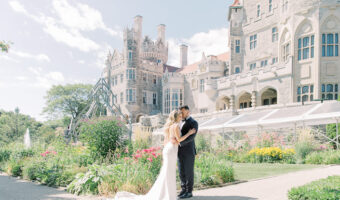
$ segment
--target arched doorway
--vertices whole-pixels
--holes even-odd
[[[140,122],[140,118],[144,115],[140,114],[138,115],[137,115],[136,119],[136,123],[139,123]]]
[[[239,109],[248,108],[248,107],[252,107],[251,96],[251,94],[247,92],[243,94],[239,97],[239,103],[238,105]]]
[[[218,111],[223,110],[227,110],[231,108],[230,99],[229,97],[225,96],[220,98],[219,98],[216,103],[216,110]]]
[[[277,104],[277,92],[276,90],[272,88],[269,88],[267,89],[262,93],[261,98],[261,105],[268,105]]]

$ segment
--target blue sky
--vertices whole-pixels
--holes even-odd
[[[55,84],[82,83],[95,83],[100,76],[103,68],[106,56],[109,50],[117,49],[121,51],[123,46],[122,35],[124,28],[132,26],[134,16],[143,15],[143,34],[155,39],[157,34],[157,24],[166,24],[166,38],[169,44],[169,65],[179,66],[179,44],[184,43],[189,46],[189,63],[199,60],[203,52],[207,54],[219,54],[228,50],[227,43],[228,24],[227,19],[228,6],[232,4],[230,0],[215,0],[211,1],[203,0],[123,0],[77,0],[30,0],[0,0],[0,40],[10,41],[14,43],[8,54],[0,53],[0,109],[11,110],[18,106],[22,113],[28,114],[39,120],[45,120],[45,116],[40,115],[45,103],[44,97],[48,89]]]

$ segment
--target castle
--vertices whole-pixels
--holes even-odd
[[[123,113],[128,115],[134,122],[138,122],[141,116],[160,114],[165,115],[182,105],[189,105],[193,114],[198,113],[226,112],[232,115],[263,106],[270,106],[274,104],[284,105],[299,102],[303,103],[322,99],[327,100],[338,99],[340,79],[339,38],[340,30],[340,0],[331,0],[236,0],[229,7],[228,17],[229,23],[229,44],[230,51],[217,55],[207,55],[203,53],[200,61],[188,65],[188,46],[180,45],[180,64],[179,68],[167,65],[168,53],[168,47],[165,37],[165,25],[158,25],[158,36],[156,41],[152,41],[148,36],[142,37],[142,17],[136,15],[133,28],[124,30],[124,45],[123,54],[116,50],[108,55],[104,75],[111,87],[114,96],[112,100],[121,107]]]

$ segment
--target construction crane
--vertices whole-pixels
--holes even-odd
[[[78,139],[79,133],[77,128],[79,127],[81,121],[85,119],[89,119],[97,113],[98,109],[103,106],[105,107],[107,111],[111,113],[111,115],[115,116],[119,116],[128,121],[127,127],[128,129],[130,142],[131,140],[132,132],[132,128],[131,119],[127,119],[121,111],[120,106],[115,104],[115,100],[110,101],[110,97],[117,98],[117,96],[113,94],[111,90],[109,85],[105,79],[101,77],[92,89],[90,95],[89,93],[88,99],[90,103],[74,118],[72,118],[66,135],[65,136],[66,143],[69,143],[73,137],[76,142]]]

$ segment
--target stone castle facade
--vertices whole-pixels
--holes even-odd
[[[340,1],[336,0],[240,0],[235,0],[233,4],[229,6],[228,18],[229,22],[229,44],[230,51],[217,55],[206,55],[202,53],[201,61],[188,65],[188,48],[185,44],[180,46],[180,69],[166,65],[168,53],[168,48],[165,38],[165,25],[158,25],[158,40],[153,41],[147,37],[142,37],[142,17],[137,15],[133,28],[124,30],[124,49],[122,54],[116,51],[108,55],[107,66],[104,74],[111,86],[116,98],[112,98],[135,123],[143,115],[166,114],[184,104],[189,105],[192,113],[201,113],[221,111],[235,114],[245,111],[250,111],[257,107],[278,104],[284,105],[299,102],[307,102],[324,99],[329,100],[338,99],[340,78],[339,36],[340,32]]]

